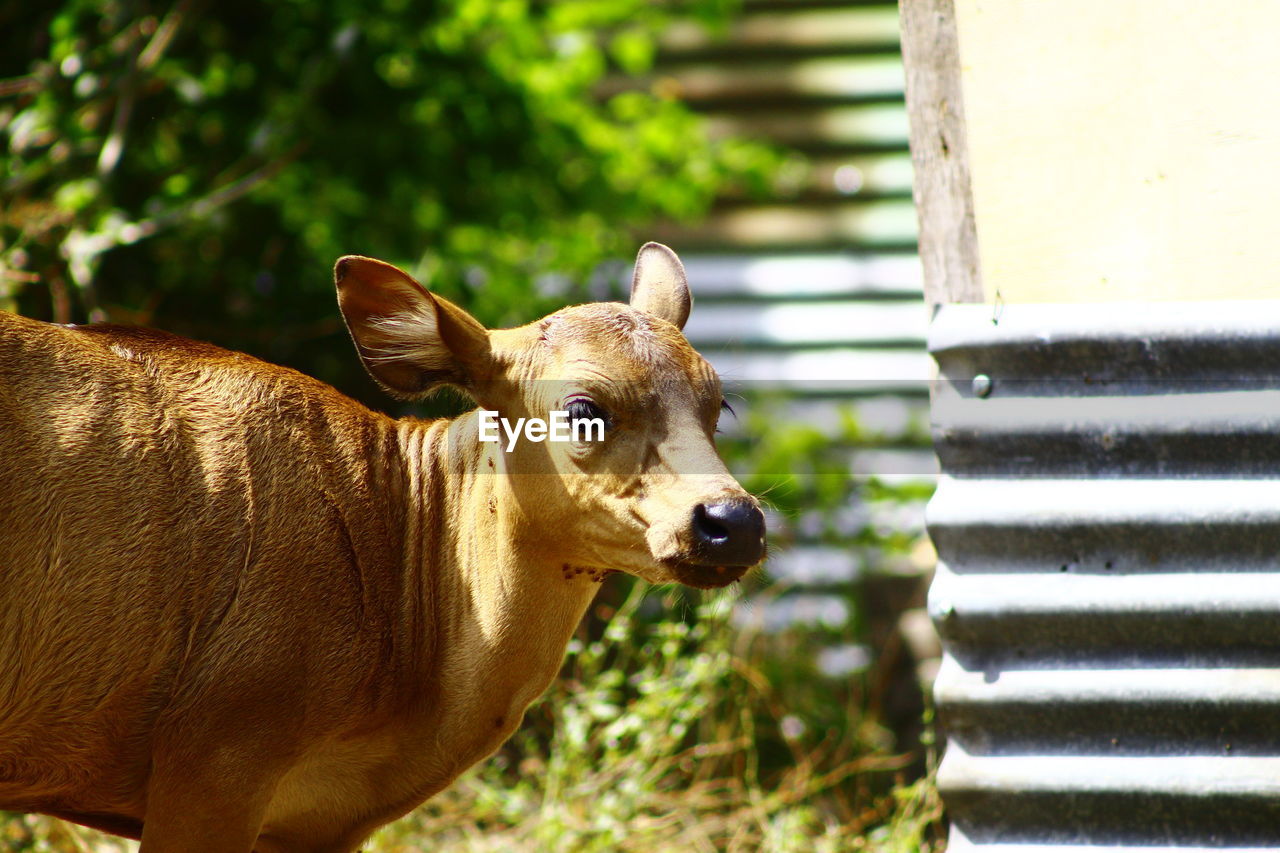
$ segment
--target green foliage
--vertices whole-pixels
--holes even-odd
[[[465,851],[582,851],[586,853],[719,850],[758,851],[933,850],[939,809],[928,782],[882,798],[867,795],[868,783],[883,789],[910,760],[859,742],[828,742],[818,733],[785,732],[786,682],[771,682],[759,667],[767,649],[760,636],[734,628],[729,619],[736,593],[712,593],[695,602],[681,589],[664,593],[660,619],[644,617],[645,585],[635,583],[598,638],[581,637],[572,643],[563,676],[530,712],[525,726],[501,752],[410,816],[380,831],[366,848],[373,853],[405,853],[426,848]],[[783,742],[789,759],[771,768],[762,761],[759,742],[772,738]]]
[[[835,606],[814,611],[815,616],[770,629],[757,668],[786,700],[776,715],[792,715],[803,728],[837,743],[851,744],[857,754],[895,751],[914,755],[907,778],[931,766],[926,751],[929,728],[920,718],[925,704],[916,654],[930,652],[907,645],[898,619],[905,610],[922,607],[924,591],[935,557],[922,525],[923,506],[933,490],[932,478],[856,474],[858,456],[869,451],[920,453],[929,449],[925,400],[846,399],[828,402],[818,420],[797,419],[795,396],[751,394],[742,408],[743,437],[720,442],[722,454],[739,480],[773,509],[777,523],[770,523],[770,552],[777,555],[798,547],[818,547],[845,559],[854,576],[845,580],[796,583],[775,576],[755,594],[749,606],[763,614],[771,603],[802,598]],[[761,760],[785,764],[789,759],[779,742],[766,731],[756,735]],[[894,819],[906,820],[913,807],[904,801]],[[871,785],[856,798],[865,801],[882,792]],[[823,649],[834,655],[820,666]]]
[[[564,297],[538,300],[535,281],[558,293],[582,281],[601,259],[634,252],[633,229],[657,218],[688,219],[702,213],[725,182],[757,180],[775,161],[764,148],[739,141],[710,142],[699,119],[673,98],[637,89],[601,99],[594,94],[605,75],[647,70],[661,26],[678,15],[721,21],[732,4],[723,0],[659,4],[636,0],[359,0],[158,4],[149,0],[71,0],[50,4],[10,2],[0,13],[0,121],[3,210],[0,222],[0,304],[62,321],[105,318],[160,326],[283,361],[350,389],[363,385],[334,309],[329,268],[339,254],[362,253],[405,264],[429,287],[466,305],[490,325],[527,322]]]
[[[43,816],[12,814],[0,811],[0,853],[111,853],[132,853],[138,849],[137,843],[114,837],[106,836],[91,830]]]
[[[810,525],[830,544],[871,546],[906,552],[917,544],[917,537],[903,536],[867,525],[850,525],[843,515],[852,503],[919,503],[928,499],[934,489],[931,481],[898,480],[891,482],[873,475],[854,477],[850,457],[861,448],[926,449],[930,447],[928,423],[921,420],[898,424],[891,430],[869,428],[855,401],[831,404],[837,422],[821,426],[796,420],[789,412],[794,399],[780,394],[755,394],[744,412],[746,440],[720,442],[722,453],[747,490],[764,497],[782,516],[796,520],[807,514],[813,516]]]

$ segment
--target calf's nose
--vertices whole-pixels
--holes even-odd
[[[740,499],[728,499],[716,502],[700,504],[694,508],[692,523],[694,542],[694,555],[698,562],[708,565],[753,566],[763,558],[765,550],[765,524],[763,514],[753,502]]]

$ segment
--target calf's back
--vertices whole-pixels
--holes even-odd
[[[0,803],[16,808],[142,816],[151,740],[166,718],[196,709],[213,724],[220,713],[242,725],[258,714],[297,731],[358,716],[377,697],[371,674],[391,665],[397,639],[388,609],[399,593],[398,481],[398,448],[394,424],[303,375],[238,354],[157,332],[109,327],[59,327],[0,313],[0,594]],[[321,673],[307,670],[308,662],[323,666],[324,689],[309,689]]]

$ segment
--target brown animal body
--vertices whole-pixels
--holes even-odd
[[[337,264],[339,300],[361,356],[374,377],[395,393],[411,397],[451,383],[510,420],[560,410],[604,416],[609,428],[602,442],[504,444],[479,441],[476,411],[450,421],[392,420],[297,372],[164,333],[107,326],[61,327],[0,314],[0,809],[44,812],[142,840],[143,851],[350,851],[375,828],[408,812],[503,743],[557,671],[571,635],[607,570],[704,587],[728,584],[763,557],[763,517],[715,455],[711,436],[721,402],[718,378],[678,333],[690,306],[682,269],[671,251],[650,243],[638,259],[631,304],[578,305],[519,329],[490,331],[389,264],[352,257]]]

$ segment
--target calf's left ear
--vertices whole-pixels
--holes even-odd
[[[361,256],[343,256],[335,264],[335,281],[340,309],[364,365],[375,380],[394,395],[407,398],[423,397],[440,385],[449,384],[468,389],[487,376],[490,360],[489,332],[463,309],[439,296],[429,293],[407,273],[388,263]]]
[[[631,307],[657,316],[682,329],[689,315],[692,301],[684,268],[674,251],[664,245],[654,242],[649,242],[642,246],[637,256],[633,277],[630,301]]]

